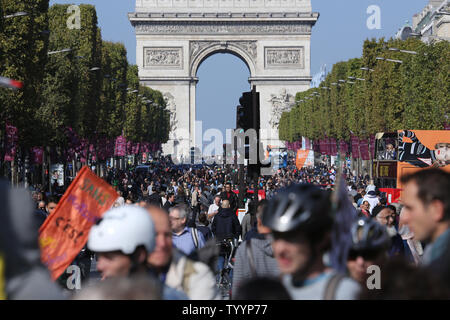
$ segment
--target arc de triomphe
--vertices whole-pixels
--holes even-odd
[[[307,90],[310,86],[310,49],[311,31],[319,17],[319,13],[312,13],[311,0],[136,0],[136,8],[134,13],[129,13],[129,19],[134,27],[137,41],[137,62],[141,84],[160,91],[164,94],[168,107],[172,111],[170,140],[163,147],[164,153],[188,156],[190,148],[195,146],[196,93],[197,71],[201,63],[210,56],[218,52],[234,54],[245,62],[250,72],[249,84],[260,92],[261,124],[261,138],[264,145],[284,145],[278,138],[278,124],[281,113],[292,106],[297,92]]]

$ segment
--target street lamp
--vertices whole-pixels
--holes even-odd
[[[402,64],[404,62],[400,60],[390,59],[385,58],[381,57],[376,57],[376,60],[384,61],[388,61]]]
[[[415,51],[402,50],[397,48],[389,48],[390,51],[395,51],[405,53],[417,55],[418,53]]]
[[[29,14],[27,12],[19,12],[9,15],[7,15],[2,18],[6,19],[15,17],[26,16]]]
[[[374,72],[374,70],[367,67],[362,67],[359,69],[366,71]]]
[[[63,49],[58,51],[52,51],[48,52],[48,55],[52,55],[55,54],[69,52],[73,50],[70,48],[65,48],[67,49]]]
[[[98,67],[94,67],[88,70],[91,71],[97,71],[101,69]]]
[[[366,79],[362,78],[356,78],[356,80],[362,81],[366,81]]]

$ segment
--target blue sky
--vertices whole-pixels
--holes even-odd
[[[312,32],[311,49],[311,70],[312,76],[319,71],[321,66],[326,64],[329,72],[334,63],[361,56],[363,41],[368,38],[392,37],[400,27],[404,25],[406,21],[412,22],[412,16],[422,10],[429,0],[312,0],[313,11],[320,13],[320,17]],[[233,128],[235,124],[235,107],[242,92],[250,89],[248,82],[249,71],[241,60],[229,54],[215,54],[203,62],[198,71],[199,82],[197,88],[197,120],[203,121],[203,130],[210,128],[217,128],[225,133],[226,128]],[[49,4],[61,3],[82,4],[80,3],[92,4],[96,6],[99,24],[104,40],[124,43],[127,49],[129,63],[136,64],[136,44],[134,31],[127,17],[127,12],[134,12],[135,0],[87,0],[81,1],[51,0]],[[367,12],[367,8],[372,5],[377,5],[381,11],[381,29],[370,30],[367,26],[367,21],[370,16]]]

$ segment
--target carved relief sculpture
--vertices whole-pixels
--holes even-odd
[[[282,67],[297,68],[304,68],[304,47],[294,47],[290,48],[284,47],[265,47],[265,62],[266,68]]]
[[[144,50],[145,63],[144,64],[145,67],[182,67],[182,48],[153,48],[145,47]]]
[[[174,133],[177,128],[178,124],[178,122],[176,114],[176,106],[174,97],[171,93],[167,92],[163,94],[163,97],[166,103],[166,106],[169,111],[170,115],[170,139],[174,139]]]
[[[292,95],[286,92],[286,89],[283,89],[279,95],[271,94],[271,98],[269,101],[272,105],[271,119],[270,119],[269,123],[273,128],[277,129],[279,124],[280,119],[283,112],[289,111],[294,106],[295,102],[295,97]]]

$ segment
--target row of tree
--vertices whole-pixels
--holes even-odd
[[[362,57],[335,64],[332,70],[318,88],[313,88],[296,94],[296,105],[288,112],[284,112],[280,120],[279,129],[280,139],[289,142],[298,141],[303,136],[315,141],[326,137],[349,141],[352,134],[361,138],[367,138],[379,132],[392,132],[403,129],[442,130],[450,115],[450,43],[445,41],[428,45],[416,39],[409,39],[405,41],[391,39],[387,41],[381,40],[365,40]],[[382,60],[381,58],[398,61]]]
[[[23,89],[14,91],[0,87],[0,131],[3,138],[6,123],[18,128],[20,149],[28,149],[35,146],[65,147],[68,143],[67,127],[96,148],[96,144],[103,139],[114,139],[123,133],[127,140],[132,142],[163,143],[168,140],[170,116],[161,93],[139,84],[138,67],[128,64],[126,50],[123,44],[103,41],[98,23],[95,7],[91,5],[80,5],[80,28],[70,28],[68,22],[73,12],[68,11],[69,5],[54,5],[49,8],[49,0],[32,0],[28,1],[0,0],[0,75],[24,82]],[[29,15],[5,19],[3,17],[17,12],[25,12]],[[70,48],[71,51],[48,54]]]

